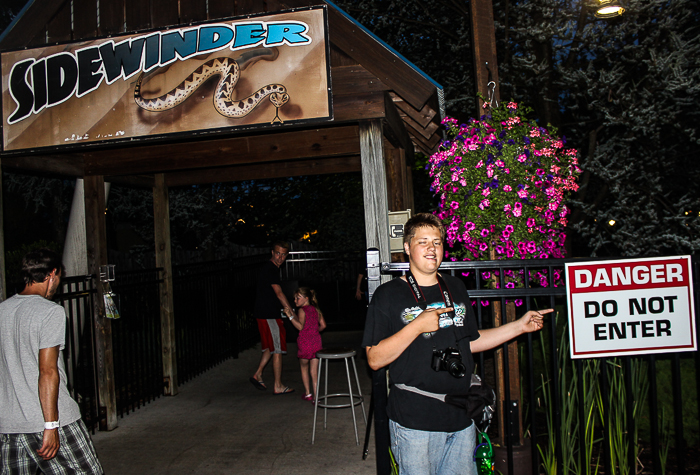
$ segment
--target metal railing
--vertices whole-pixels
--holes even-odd
[[[522,405],[513,411],[513,402],[506,398],[504,403],[510,409],[497,408],[498,416],[504,417],[504,434],[499,434],[501,442],[507,449],[507,473],[514,473],[514,448],[519,442],[517,419],[522,416],[523,426],[531,441],[530,451],[533,474],[541,473],[541,459],[538,444],[543,447],[553,441],[555,465],[558,473],[564,473],[562,449],[567,430],[576,432],[577,441],[575,451],[581,454],[586,443],[586,429],[582,422],[576,427],[563,427],[562,374],[566,383],[571,381],[571,369],[560,368],[561,336],[568,315],[564,267],[571,259],[549,259],[543,260],[509,261],[443,262],[440,270],[462,279],[468,290],[480,329],[493,327],[495,303],[500,303],[501,322],[508,322],[506,312],[508,304],[518,303],[517,317],[531,309],[555,308],[560,318],[546,318],[542,335],[529,334],[518,337]],[[686,445],[684,436],[683,391],[681,385],[681,359],[695,366],[695,389],[700,394],[700,356],[696,352],[692,353],[599,358],[599,380],[604,430],[598,429],[595,436],[603,439],[597,454],[604,473],[613,473],[610,449],[612,442],[609,429],[612,419],[611,378],[621,370],[626,395],[632,395],[635,389],[631,378],[632,364],[645,363],[649,386],[647,404],[643,408],[635,407],[636,402],[628,398],[626,406],[627,426],[619,430],[634,435],[639,428],[637,422],[646,417],[650,427],[643,435],[651,453],[642,454],[654,474],[661,474],[662,429],[659,425],[659,395],[672,391],[674,442],[665,470],[685,474],[686,464]],[[493,365],[494,355],[493,351],[474,355],[478,371],[484,380],[495,387],[494,374],[486,374]],[[378,444],[388,443],[388,429],[379,426],[388,423],[385,408],[374,406]],[[511,395],[508,342],[500,347],[503,358],[503,394]],[[661,359],[671,370],[671,388],[657,388],[658,363]],[[634,437],[626,436],[627,447],[622,449],[633,474],[637,461]],[[382,274],[397,274],[408,270],[408,263],[382,263]],[[568,361],[580,382],[584,377],[584,360]],[[550,406],[545,410],[538,405],[545,384],[549,386]],[[378,447],[378,472],[388,465],[386,451]],[[584,384],[577,384],[576,401],[584,401]],[[694,282],[700,275],[700,262],[693,260]],[[381,377],[375,376],[374,392],[382,391]],[[506,282],[519,280],[521,288],[506,288]],[[582,404],[577,404],[579,422],[585,421]],[[695,308],[698,308],[700,289],[695,285]],[[385,401],[386,395],[384,390],[374,401]],[[700,401],[694,401],[700,415]],[[498,288],[492,288],[495,281],[499,282]],[[633,415],[632,409],[643,412]]]
[[[285,264],[281,269],[283,286],[301,287],[306,286],[315,290],[319,299],[319,304],[329,329],[363,329],[366,306],[364,301],[355,300],[355,290],[358,275],[362,272],[365,266],[363,254],[356,252],[318,251],[291,251]]]
[[[79,276],[62,279],[62,285],[54,300],[65,308],[67,317],[66,345],[63,352],[68,381],[68,388],[71,395],[80,407],[82,418],[89,430],[94,432],[99,424],[100,413],[97,390],[96,357],[94,343],[95,339],[93,321],[93,300],[95,293],[92,276]]]
[[[229,260],[174,267],[174,294],[177,362],[178,380],[183,383],[231,357],[237,357],[239,352],[255,343],[257,336],[257,328],[252,318],[254,300],[251,296],[255,294],[255,281],[254,277],[258,264],[255,259],[246,258],[245,262],[234,263]]]
[[[113,320],[111,325],[114,362],[114,374],[117,410],[118,414],[122,416],[161,396],[164,392],[163,383],[159,290],[162,269],[157,268],[145,270],[117,272],[115,281],[110,284],[117,297],[117,302],[121,319]]]

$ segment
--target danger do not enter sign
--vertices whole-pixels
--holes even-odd
[[[688,351],[697,350],[691,267],[690,256],[631,259],[566,264],[566,278],[569,309],[569,327],[572,358],[583,358]]]

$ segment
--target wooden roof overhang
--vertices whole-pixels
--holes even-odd
[[[76,177],[99,175],[111,182],[152,187],[154,173],[163,173],[167,187],[226,181],[356,171],[361,170],[360,157],[359,122],[367,120],[381,121],[385,138],[391,147],[404,149],[409,160],[415,150],[433,154],[441,139],[439,128],[442,104],[440,86],[332,4],[327,1],[332,93],[334,120],[312,125],[240,132],[208,138],[205,134],[155,142],[137,141],[132,144],[107,144],[78,149],[43,152],[1,154],[4,169]],[[180,0],[178,17],[178,3],[167,0],[101,0],[100,27],[96,25],[97,13],[94,0],[73,0],[73,10],[82,14],[71,19],[71,2],[67,0],[31,0],[15,21],[0,37],[0,50],[27,48],[117,34],[147,28],[163,28],[212,19],[316,6],[320,1],[287,0],[281,1],[246,0],[234,2],[208,0],[208,16],[203,2],[196,0]]]

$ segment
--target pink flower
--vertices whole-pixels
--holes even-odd
[[[509,232],[507,233],[512,233],[514,231],[514,227],[510,224],[505,226],[505,231]]]
[[[509,102],[506,107],[513,110],[517,109],[518,106],[517,103],[513,102]]]
[[[511,206],[510,204],[506,204],[504,207],[504,212],[508,213],[509,212],[511,211]]]
[[[535,219],[531,218],[528,218],[526,223],[527,227],[531,227],[535,226]]]
[[[504,189],[505,192],[509,192],[513,190],[512,189],[510,185],[504,185],[503,189]]]
[[[469,222],[465,223],[465,230],[467,231],[471,231],[475,229],[475,224],[472,222]]]
[[[483,237],[487,237],[489,233],[489,230],[485,228],[483,230],[482,228],[481,235]]]
[[[479,168],[483,166],[484,165],[483,160],[480,160],[475,166],[475,168]]]
[[[520,198],[526,198],[527,196],[528,195],[526,190],[522,189],[518,191],[517,194]]]
[[[486,199],[485,199],[478,205],[480,209],[484,210],[486,208],[490,206],[490,200]]]
[[[485,196],[489,196],[490,192],[491,192],[490,188],[484,188],[483,192],[482,190],[482,195]]]
[[[452,201],[450,205],[451,209],[455,210],[455,209],[459,208],[459,203],[455,201]]]

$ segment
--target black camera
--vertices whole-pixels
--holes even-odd
[[[432,363],[431,366],[433,370],[437,372],[442,371],[447,371],[452,376],[456,378],[464,377],[466,373],[466,367],[462,360],[461,354],[458,350],[451,347],[448,347],[443,350],[433,349]]]

